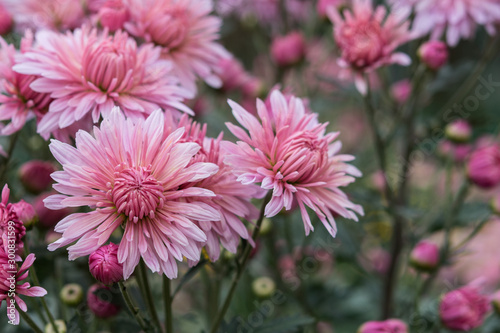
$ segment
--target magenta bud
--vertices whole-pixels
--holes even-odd
[[[28,229],[34,226],[38,221],[38,216],[35,211],[34,207],[30,204],[24,201],[25,200],[20,200],[18,203],[12,204],[12,206],[19,219],[24,225]]]
[[[120,307],[112,302],[113,300],[113,294],[110,289],[111,288],[98,284],[93,284],[89,289],[87,293],[87,304],[89,308],[97,317],[104,318],[109,318],[114,316],[118,314],[120,310]]]
[[[6,10],[4,6],[0,5],[0,35],[5,35],[9,33],[12,29],[13,25],[13,19],[11,14]]]
[[[490,303],[488,297],[480,294],[477,288],[470,286],[466,286],[447,293],[442,297],[439,309],[440,318],[445,327],[452,330],[469,331],[481,326],[486,315],[490,308]]]
[[[383,321],[370,321],[365,323],[358,329],[357,333],[408,333],[408,328],[406,324],[402,321],[397,319],[390,319]]]
[[[429,271],[433,270],[438,266],[440,258],[440,252],[439,248],[436,244],[429,241],[420,241],[415,247],[412,251],[410,255],[410,262],[412,266],[420,270]]]
[[[447,125],[445,129],[445,134],[448,139],[455,142],[459,143],[463,143],[469,141],[472,135],[472,129],[469,123],[465,120],[459,119]]]
[[[90,272],[95,279],[100,282],[106,285],[110,285],[116,282],[123,280],[123,267],[121,263],[119,263],[117,256],[118,250],[118,246],[113,243],[109,244],[101,247],[92,253],[89,257],[89,268]]]
[[[492,188],[500,184],[500,146],[495,144],[494,145],[486,146],[478,149],[472,153],[468,162],[467,167],[468,176],[471,181],[472,182],[479,187],[487,189]]]
[[[303,35],[299,32],[294,31],[283,37],[277,37],[272,41],[271,50],[271,55],[274,62],[278,65],[282,67],[292,66],[300,62],[305,56],[306,47]]]
[[[418,55],[424,64],[426,64],[430,69],[437,70],[441,68],[448,60],[448,56],[449,56],[447,47],[445,43],[437,40],[432,40],[434,41],[429,41],[425,43],[420,47],[418,51]]]

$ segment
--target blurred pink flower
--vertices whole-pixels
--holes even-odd
[[[13,252],[16,261],[20,261],[21,259],[20,255],[22,254],[24,247],[23,241],[22,240],[26,233],[26,229],[19,217],[13,203],[8,203],[10,193],[10,189],[6,183],[2,189],[0,207],[0,249],[9,254]],[[14,238],[8,236],[13,234],[11,233],[14,232]],[[11,231],[13,227],[15,231]]]
[[[411,61],[410,57],[403,53],[394,52],[398,47],[411,39],[411,35],[408,29],[410,24],[407,15],[399,15],[395,13],[387,13],[385,7],[381,6],[373,8],[372,0],[353,0],[352,12],[345,9],[341,14],[335,7],[328,7],[328,15],[334,26],[334,38],[341,52],[341,58],[338,63],[344,67],[351,67],[355,72],[355,82],[358,89],[364,95],[367,91],[367,86],[363,74],[374,70],[380,67],[392,64],[409,65]]]
[[[482,188],[491,188],[500,184],[500,145],[496,144],[488,146],[478,149],[471,154],[467,166],[467,170],[469,178],[474,184]]]
[[[390,264],[391,256],[389,252],[380,247],[370,247],[364,251],[363,256],[360,256],[358,259],[361,265],[364,269],[368,271],[372,271],[381,274],[386,274]]]
[[[13,15],[17,30],[23,31],[27,28],[38,30],[41,29],[47,29],[63,31],[69,29],[74,29],[79,27],[85,22],[85,14],[83,6],[84,1],[76,0],[4,0],[3,3]]]
[[[486,314],[490,309],[488,297],[481,295],[476,287],[473,287],[468,285],[447,293],[442,297],[439,308],[441,320],[445,327],[454,330],[469,331],[481,326]]]
[[[99,284],[94,284],[88,289],[87,294],[87,305],[94,315],[100,318],[108,318],[116,316],[120,312],[121,308],[118,304],[113,303],[113,296],[109,287]]]
[[[304,38],[302,34],[297,31],[293,31],[285,36],[275,37],[272,42],[271,47],[271,55],[273,60],[278,66],[285,67],[294,65],[301,61],[304,57],[306,52],[306,47]]]
[[[14,68],[19,73],[42,76],[30,85],[33,90],[43,93],[50,93],[54,100],[50,105],[48,113],[44,115],[38,125],[38,131],[46,140],[55,130],[67,128],[91,114],[93,123],[98,122],[101,116],[107,116],[114,105],[120,106],[127,117],[135,118],[143,118],[158,108],[177,109],[186,112],[191,112],[182,102],[184,98],[191,97],[191,94],[177,85],[178,81],[172,73],[172,64],[160,59],[161,49],[148,44],[138,47],[135,41],[123,32],[117,31],[114,36],[85,27],[66,34],[44,31],[37,33],[36,38],[39,47],[24,54],[21,60]]]
[[[432,270],[436,268],[439,263],[440,257],[440,251],[438,245],[430,241],[422,240],[415,246],[410,254],[410,263],[418,269],[425,270]]]
[[[394,99],[398,104],[402,105],[406,103],[410,97],[413,89],[411,81],[407,79],[402,79],[404,80],[398,81],[392,85],[391,90],[391,94]]]
[[[427,65],[430,69],[437,70],[441,68],[448,60],[449,56],[447,46],[444,42],[433,40],[425,43],[421,45],[417,52],[422,62]]]
[[[97,14],[97,18],[101,26],[107,28],[113,32],[120,29],[123,29],[124,24],[129,20],[130,15],[128,6],[121,0],[107,0],[99,9]]]
[[[25,227],[30,227],[38,221],[38,217],[34,208],[32,205],[21,199],[19,202],[12,204],[12,208],[18,217]]]
[[[408,333],[409,331],[407,325],[402,321],[398,319],[390,319],[383,321],[370,321],[365,323],[358,329],[357,333]]]
[[[256,98],[261,90],[262,84],[259,79],[253,76],[244,69],[242,64],[235,57],[230,57],[221,59],[217,67],[217,72],[222,81],[222,85],[221,89],[228,92],[235,90],[240,90],[246,96]]]
[[[196,93],[196,80],[198,76],[212,87],[220,87],[222,83],[215,71],[221,58],[230,57],[228,53],[223,46],[216,42],[219,37],[219,31],[222,23],[221,19],[210,14],[214,8],[211,0],[132,0],[130,9],[131,19],[125,26],[128,32],[137,37],[142,38],[163,48],[162,57],[173,62],[173,70],[180,79],[182,85],[192,92]]]
[[[87,213],[77,213],[70,215],[58,223],[54,231],[62,233],[62,238],[48,247],[50,251],[77,242],[68,248],[70,260],[88,255],[106,243],[114,230],[123,226],[124,234],[119,244],[118,261],[123,264],[123,273],[125,280],[130,276],[142,257],[147,266],[154,272],[160,272],[170,278],[177,277],[177,260],[182,261],[184,255],[187,259],[197,261],[201,255],[197,243],[207,241],[207,236],[193,221],[204,223],[221,220],[219,212],[205,203],[198,201],[198,198],[215,196],[212,191],[198,187],[180,188],[183,184],[200,181],[217,173],[218,166],[211,163],[195,163],[188,165],[201,148],[197,143],[179,143],[185,131],[183,127],[168,135],[164,135],[164,113],[160,110],[153,112],[146,120],[138,119],[135,124],[124,116],[118,108],[114,108],[104,120],[99,128],[94,128],[94,136],[80,130],[76,136],[76,148],[55,140],[51,141],[50,148],[54,156],[63,165],[63,171],[55,172],[52,176],[57,183],[53,187],[62,194],[48,197],[44,202],[49,209],[58,209],[69,207],[90,206],[93,210]]]
[[[110,285],[123,279],[123,265],[118,260],[118,245],[111,243],[101,247],[89,255],[89,271],[96,280],[106,285]]]
[[[12,30],[13,22],[14,24],[12,16],[8,10],[1,3],[0,6],[0,35],[4,35],[8,33]]]
[[[484,26],[488,32],[492,35],[496,33],[495,25],[500,22],[500,2],[497,0],[389,0],[393,5],[393,11],[410,12],[413,8],[415,12],[415,17],[412,28],[417,38],[430,34],[432,39],[439,39],[446,34],[446,40],[448,45],[455,47],[462,38],[468,39],[473,38],[478,25]]]
[[[31,160],[21,165],[19,169],[19,177],[21,182],[26,189],[31,193],[38,194],[48,189],[53,182],[53,181],[50,175],[57,170],[56,166],[51,162],[40,160]]]
[[[461,143],[469,141],[472,135],[472,128],[470,124],[466,120],[462,119],[458,119],[448,124],[445,129],[445,134],[448,139],[457,142]]]
[[[470,144],[466,144],[454,143],[448,140],[441,140],[438,145],[438,152],[445,157],[451,158],[456,162],[461,162],[465,161],[468,156],[473,150],[473,146]]]
[[[39,93],[32,90],[30,86],[38,77],[31,75],[26,75],[15,72],[12,68],[16,63],[16,57],[17,53],[13,45],[8,44],[0,37],[0,116],[0,120],[6,120],[10,121],[4,128],[0,123],[0,134],[5,135],[10,135],[18,131],[25,125],[26,121],[35,117],[40,118],[48,111],[49,104],[52,100],[48,93]],[[27,51],[31,48],[32,34],[28,31],[22,41],[21,51]]]
[[[284,208],[289,211],[295,198],[301,212],[306,234],[314,229],[305,206],[314,211],[332,236],[336,235],[335,214],[349,219],[358,220],[356,213],[363,215],[362,207],[352,203],[340,188],[346,186],[355,180],[353,176],[361,176],[360,171],[353,166],[345,163],[354,159],[354,156],[337,154],[341,148],[341,142],[334,142],[339,133],[325,134],[326,124],[317,123],[316,114],[306,112],[302,101],[292,96],[288,102],[281,92],[274,90],[271,95],[271,108],[267,107],[261,100],[257,100],[257,110],[260,121],[233,101],[229,101],[234,116],[242,126],[248,130],[249,134],[244,130],[230,123],[226,124],[231,132],[240,140],[237,144],[223,141],[223,147],[227,152],[225,163],[232,167],[240,182],[247,184],[259,183],[262,188],[272,192],[272,198],[265,208],[265,217],[273,217]]]
[[[44,288],[37,286],[32,286],[27,282],[22,282],[28,277],[29,269],[33,264],[35,260],[35,254],[29,254],[20,267],[9,259],[9,257],[2,247],[0,247],[0,280],[2,281],[0,284],[0,306],[5,299],[7,306],[7,318],[17,326],[19,323],[19,314],[17,307],[23,312],[27,312],[27,305],[20,297],[20,295],[31,297],[42,297],[48,293]],[[14,288],[14,292],[10,291]]]
[[[212,176],[192,183],[183,185],[182,189],[186,190],[192,187],[202,188],[213,192],[215,196],[195,199],[204,203],[220,213],[220,218],[210,221],[192,219],[207,236],[206,242],[199,242],[200,247],[205,247],[210,260],[215,261],[219,258],[221,248],[220,244],[230,252],[236,253],[241,238],[246,239],[253,245],[253,241],[245,225],[239,218],[243,218],[249,221],[258,217],[258,209],[249,201],[254,198],[261,198],[265,193],[257,185],[244,185],[237,181],[230,167],[224,164],[225,152],[221,151],[222,133],[215,139],[206,137],[206,125],[201,126],[184,115],[178,126],[186,129],[180,141],[193,142],[201,146],[200,150],[193,158],[191,163],[213,163],[219,167],[218,172]],[[188,203],[193,199],[187,199]]]

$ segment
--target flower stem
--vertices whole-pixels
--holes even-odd
[[[236,275],[234,277],[231,286],[227,295],[225,299],[222,307],[218,314],[210,331],[212,333],[216,333],[228,309],[237,286],[240,279],[244,271],[249,259],[251,253],[252,247],[249,242],[247,242],[242,254],[241,262],[238,262]],[[272,192],[270,190],[263,201],[258,220],[252,234],[252,238],[254,241],[258,238],[260,230],[261,225],[264,218],[265,207],[270,200],[272,196]]]
[[[165,317],[166,333],[173,333],[173,322],[172,307],[171,284],[171,280],[165,275],[163,275],[163,294],[165,310]]]
[[[16,144],[19,137],[19,131],[12,135],[7,153],[7,156],[3,162],[0,171],[0,181],[3,182],[5,174],[6,174],[10,160]]]
[[[142,317],[138,308],[135,304],[127,290],[123,282],[118,282],[119,287],[126,304],[129,310],[133,315],[140,327],[146,332],[151,332],[151,330],[149,326],[145,321],[143,317]]]
[[[38,326],[27,313],[23,312],[16,304],[16,307],[21,317],[30,327],[35,333],[43,333],[43,332]]]
[[[145,297],[147,307],[150,314],[154,322],[157,327],[159,332],[163,331],[156,309],[153,298],[151,292],[147,275],[146,267],[143,260],[140,260],[139,267],[139,271],[140,279],[141,283],[139,284],[142,291],[143,297]]]

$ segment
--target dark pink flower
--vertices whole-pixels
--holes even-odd
[[[500,184],[500,147],[498,144],[494,144],[480,148],[473,152],[468,161],[467,168],[469,179],[476,185],[483,188],[491,188]]]
[[[34,208],[31,204],[28,203],[23,200],[20,200],[19,202],[12,204],[12,208],[17,215],[19,219],[23,224],[26,228],[33,226],[38,220],[38,217]]]
[[[12,30],[13,22],[14,24],[12,16],[8,10],[2,5],[0,5],[0,35],[4,35],[8,33]]]
[[[106,285],[110,285],[123,279],[123,265],[119,263],[117,255],[118,253],[118,245],[111,243],[101,247],[89,255],[89,271],[96,280]]]
[[[442,297],[439,309],[441,320],[446,327],[453,330],[470,331],[482,325],[485,316],[490,309],[490,303],[488,297],[481,295],[476,287],[466,286],[447,293]]]
[[[1,193],[0,212],[0,248],[7,254],[13,253],[17,261],[21,260],[20,256],[24,248],[24,245],[22,240],[26,233],[26,229],[23,223],[20,219],[13,204],[8,202],[10,191],[6,183]]]

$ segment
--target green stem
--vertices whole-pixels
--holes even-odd
[[[43,333],[43,332],[38,326],[27,313],[23,312],[16,304],[16,307],[19,313],[21,318],[26,322],[35,333]]]
[[[171,285],[171,281],[165,274],[163,277],[163,294],[165,310],[165,317],[166,333],[173,333],[173,321],[172,308]]]
[[[2,164],[2,166],[0,170],[0,181],[4,182],[3,181],[4,177],[7,171],[9,162],[10,162],[15,146],[19,137],[19,131],[12,135],[7,153],[7,156]]]
[[[123,282],[118,282],[119,287],[126,304],[129,310],[133,315],[140,327],[146,332],[151,332],[149,325],[147,325],[138,308],[135,304],[127,290]]]
[[[160,332],[163,332],[162,328],[156,309],[150,288],[145,264],[143,260],[140,260],[139,267],[139,275],[141,276],[140,281],[141,281],[140,286],[143,290],[142,293],[145,298],[147,307],[150,314],[155,324]]]
[[[244,271],[249,259],[252,247],[248,241],[242,254],[242,258],[238,265],[237,272],[233,279],[231,286],[227,295],[225,299],[222,307],[218,314],[210,331],[212,333],[216,333],[228,309],[237,286],[240,279]],[[267,204],[270,200],[272,196],[272,192],[270,190],[263,201],[258,220],[252,234],[252,238],[255,242],[257,240],[264,217],[265,208]]]

